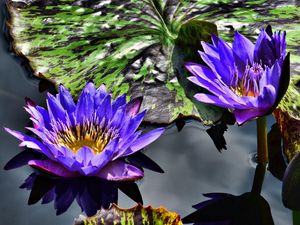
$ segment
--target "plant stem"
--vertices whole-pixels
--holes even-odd
[[[260,195],[262,188],[265,174],[266,168],[266,164],[264,164],[258,163],[256,167],[254,179],[253,181],[251,193],[253,193],[259,195]]]
[[[261,117],[256,120],[257,122],[257,151],[258,163],[265,164],[267,164],[269,160],[268,158],[268,154],[267,137],[267,120],[266,116],[262,117]]]

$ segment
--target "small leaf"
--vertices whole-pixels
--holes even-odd
[[[74,225],[81,225],[85,224],[94,225],[110,225],[115,224],[124,225],[128,224],[133,225],[182,225],[179,215],[173,212],[169,212],[164,208],[152,208],[151,206],[145,207],[139,204],[133,208],[125,209],[119,208],[117,205],[113,204],[110,209],[107,210],[103,209],[99,210],[95,216],[91,217],[87,217],[80,215],[80,217],[76,219]]]

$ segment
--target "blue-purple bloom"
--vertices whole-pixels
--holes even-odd
[[[270,25],[266,29],[262,29],[255,44],[238,32],[235,35],[232,47],[222,39],[214,35],[212,37],[212,44],[202,42],[203,52],[199,52],[202,59],[207,66],[201,65],[194,63],[187,63],[186,68],[195,76],[189,77],[189,80],[213,93],[211,94],[198,93],[194,97],[199,101],[210,104],[229,109],[234,115],[238,124],[242,124],[247,121],[270,113],[270,111],[278,101],[277,97],[280,87],[280,81],[283,63],[286,57],[286,49],[285,32],[273,32]]]
[[[126,96],[124,95],[118,97],[113,101],[110,93],[107,93],[105,86],[101,85],[97,90],[92,82],[88,82],[79,97],[77,104],[75,104],[71,95],[62,84],[59,87],[59,93],[55,96],[48,94],[47,103],[47,110],[28,101],[25,109],[31,116],[34,126],[26,128],[35,134],[37,138],[6,128],[4,129],[21,141],[20,146],[34,149],[37,153],[42,153],[45,157],[41,159],[33,159],[28,161],[29,165],[55,175],[65,177],[90,176],[94,176],[109,180],[119,181],[120,180],[135,180],[143,177],[143,170],[127,162],[124,158],[136,153],[160,137],[164,131],[164,128],[158,128],[144,134],[139,130],[137,130],[145,115],[145,111],[138,113],[140,108],[141,103],[140,99],[136,99],[126,104]]]

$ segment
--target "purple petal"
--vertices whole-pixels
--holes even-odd
[[[22,133],[21,132],[12,130],[8,128],[4,128],[6,132],[7,132],[14,136],[20,140],[23,141],[18,145],[21,147],[25,147],[25,146],[32,149],[37,150],[40,152],[44,153],[47,157],[51,158],[51,157],[53,158],[51,153],[47,148],[46,146],[36,139]]]
[[[36,108],[40,113],[42,115],[44,124],[46,129],[51,130],[52,130],[51,122],[49,114],[47,110],[42,107],[38,106]]]
[[[233,45],[233,49],[236,54],[245,62],[252,63],[253,61],[254,44],[248,39],[242,35],[238,32],[236,32],[234,38]]]
[[[120,160],[116,160],[116,161],[111,162],[105,167],[101,170],[95,175],[97,176],[104,179],[113,181],[117,181],[134,180],[141,179],[144,175],[143,171],[136,167],[132,165],[126,163]]]
[[[94,156],[94,154],[92,150],[88,147],[86,146],[84,146],[80,148],[75,155],[76,160],[82,165],[85,166],[87,166],[91,160]]]
[[[66,111],[70,113],[75,111],[76,107],[76,106],[70,93],[63,85],[59,85],[59,92],[58,97],[62,106],[63,106]]]
[[[221,38],[217,37],[219,39],[218,44],[219,58],[223,63],[224,64],[230,66],[232,68],[234,68],[234,64],[233,53],[231,47],[224,41]]]
[[[195,76],[195,78],[191,77],[188,78],[189,80],[198,85],[208,90],[212,93],[216,95],[220,95],[225,93],[224,92],[217,82],[213,82],[211,81],[215,81],[218,79],[214,73],[208,68],[204,66],[198,64],[192,63],[188,63],[184,66]]]
[[[118,109],[119,108],[124,105],[126,104],[126,95],[124,94],[122,95],[117,97],[116,100],[113,101],[112,106],[112,115],[114,115]]]
[[[262,92],[262,91],[265,86],[270,84],[275,87],[276,93],[277,91],[279,86],[279,82],[281,74],[281,68],[278,61],[271,67],[273,68],[269,69],[267,66],[263,74],[259,84],[260,88],[260,92]]]
[[[127,121],[126,122],[120,132],[121,136],[129,136],[135,132],[140,125],[143,120],[146,113],[146,109],[138,114],[133,118],[132,118]]]
[[[78,176],[78,173],[75,173],[68,170],[59,164],[50,160],[30,160],[27,164],[31,166],[40,169],[44,171],[58,176],[65,177],[74,177]]]
[[[65,110],[64,109],[60,103],[55,97],[48,93],[47,104],[49,112],[50,119],[55,121],[59,120],[63,122],[66,122]]]
[[[253,108],[255,109],[238,110],[240,109],[234,110],[234,115],[238,124],[238,125],[242,125],[244,123],[257,117],[265,115],[269,110],[270,109],[261,109]]]
[[[200,93],[193,96],[197,99],[197,100],[204,103],[211,104],[224,108],[231,108],[229,109],[236,108],[243,109],[248,108],[248,106],[243,104],[240,104],[230,99],[231,98],[226,99],[222,96],[221,95],[218,97],[213,95],[205,94]]]
[[[83,166],[85,167],[81,167],[80,172],[82,174],[85,176],[89,176],[93,175],[99,171],[99,168],[95,166]]]
[[[106,95],[106,96],[101,103],[98,108],[96,112],[97,117],[101,119],[105,117],[108,120],[110,120],[111,116],[111,95]]]
[[[263,91],[260,96],[257,97],[257,100],[259,104],[258,108],[265,108],[263,109],[270,108],[271,108],[275,102],[276,96],[277,94],[274,86],[270,85],[266,85],[263,89]]]
[[[112,119],[110,123],[110,127],[114,129],[120,127],[120,124],[121,126],[123,122],[124,124],[125,109],[126,105],[121,106],[123,107],[118,108],[116,112],[114,114]]]
[[[94,98],[94,105],[95,111],[99,106],[100,104],[107,95],[108,95],[106,89],[105,85],[101,85],[96,91]]]
[[[85,87],[80,95],[77,105],[76,110],[76,122],[79,123],[83,123],[85,119],[90,119],[94,112],[94,99],[95,87],[93,83],[91,82],[89,82]]]
[[[103,168],[113,157],[115,151],[117,147],[118,141],[119,140],[115,139],[108,144],[102,152],[94,156],[94,157],[91,161],[91,165],[94,166],[95,166],[99,169]]]
[[[153,142],[157,139],[164,133],[165,129],[166,128],[157,128],[140,136],[137,140],[133,142],[131,146],[124,152],[123,156],[127,156],[132,154],[142,149]]]
[[[218,50],[216,47],[208,43],[206,43],[202,41],[201,44],[205,53],[211,56],[216,58],[220,58]]]
[[[231,80],[231,70],[233,71],[234,69],[233,67],[230,71],[230,65],[229,65],[218,59],[209,55],[205,54],[204,52],[200,52],[200,55],[202,59],[216,74],[220,75],[220,79],[228,86],[230,86]]]
[[[140,109],[140,107],[142,103],[143,98],[142,97],[138,97],[131,100],[131,101],[127,103],[126,110],[126,114],[131,117],[135,116],[139,111]]]
[[[133,134],[127,137],[128,138],[123,138],[120,142],[118,146],[118,152],[115,153],[113,159],[114,160],[118,158],[122,157],[127,150],[132,144],[140,135],[142,132],[143,131],[138,131]]]

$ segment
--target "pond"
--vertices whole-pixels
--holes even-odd
[[[138,183],[145,205],[151,205],[155,207],[163,206],[177,213],[183,217],[194,211],[192,206],[207,199],[201,194],[208,193],[221,192],[236,195],[240,195],[251,190],[255,169],[255,162],[253,162],[253,155],[256,150],[256,129],[255,122],[251,122],[241,127],[231,126],[225,134],[228,149],[219,153],[211,139],[200,124],[195,121],[189,121],[182,131],[178,132],[175,126],[169,127],[166,133],[158,140],[145,149],[145,153],[158,163],[166,173],[160,174],[145,170],[145,177]],[[0,134],[0,176],[1,184],[0,191],[1,199],[0,206],[1,224],[20,225],[34,225],[73,224],[74,218],[78,217],[81,212],[79,206],[74,202],[68,211],[57,217],[52,203],[43,205],[39,202],[28,207],[27,203],[30,192],[19,187],[32,172],[30,167],[22,167],[16,170],[6,171],[2,169],[7,162],[20,151],[17,140],[12,137],[1,129]],[[27,114],[23,108],[25,95],[34,100],[40,105],[45,105],[46,94],[38,92],[38,80],[28,78],[27,73],[16,58],[9,51],[9,46],[1,32],[0,47],[0,103],[1,101],[0,120],[1,127],[8,127],[22,131],[29,123]],[[270,205],[275,225],[292,225],[291,211],[285,208],[282,203],[281,196],[282,183],[267,171],[265,177],[262,191],[262,195]],[[135,203],[119,191],[119,206],[124,207],[132,207]],[[275,121],[270,117],[268,121],[269,128]],[[3,16],[1,16],[1,27],[4,25]],[[3,7],[3,0],[0,7]]]

